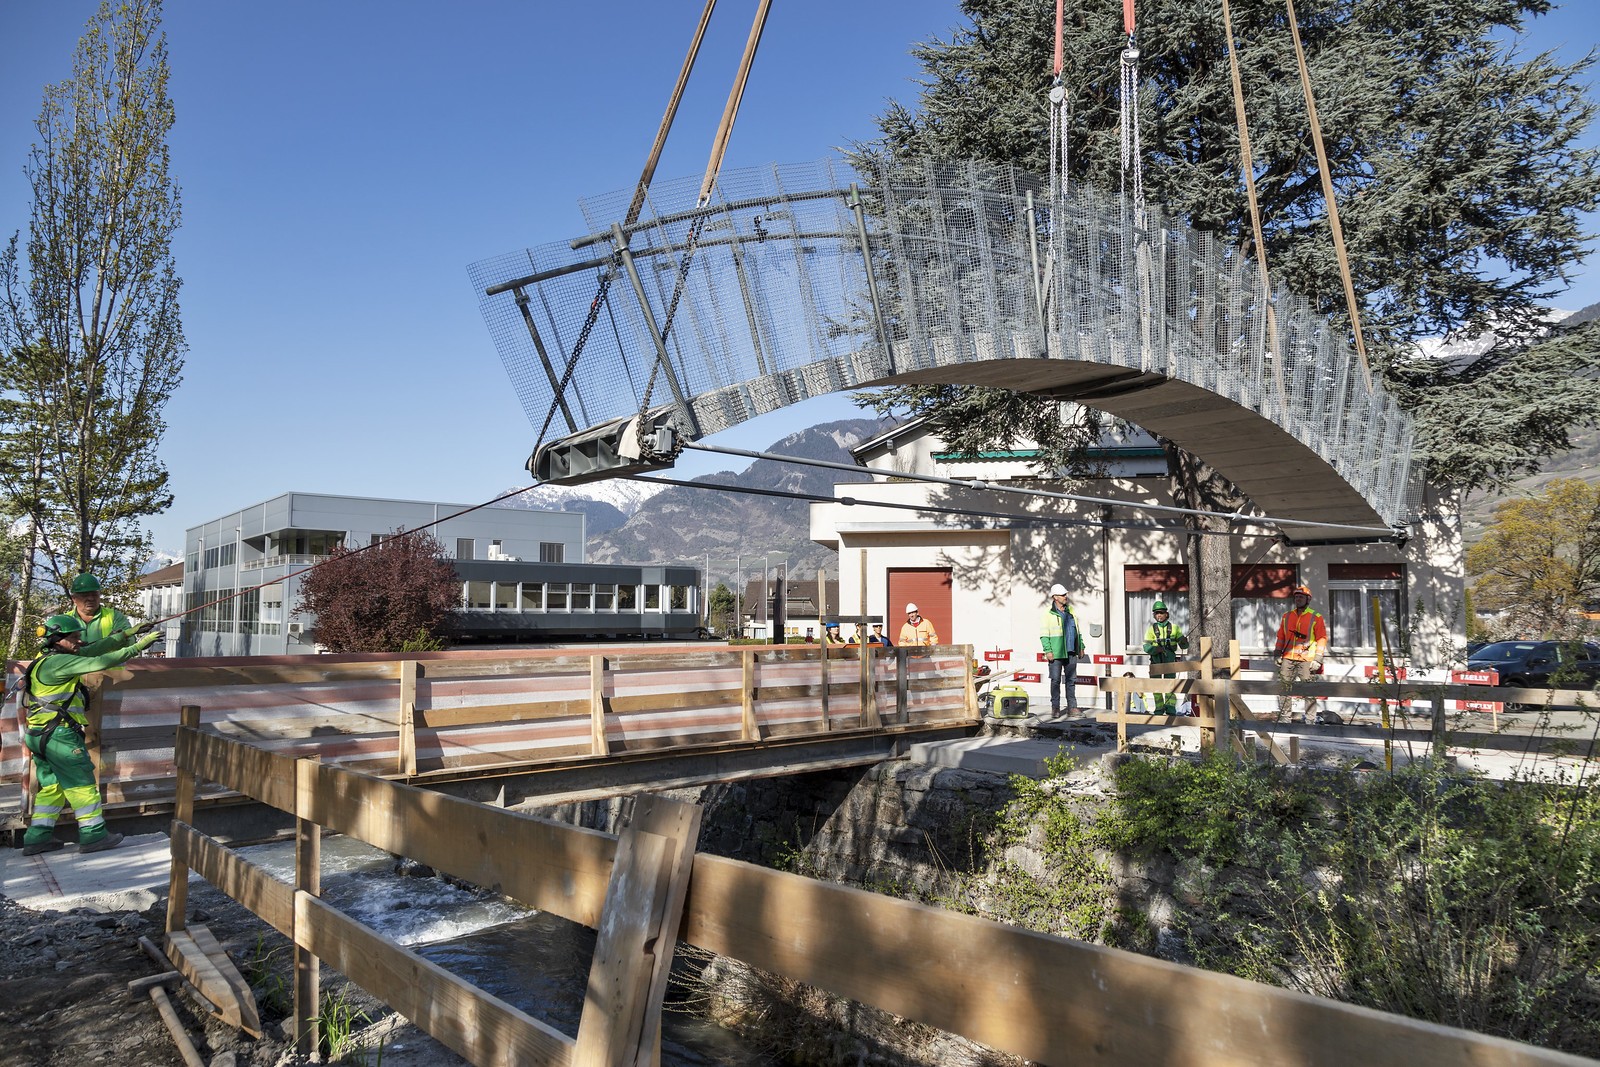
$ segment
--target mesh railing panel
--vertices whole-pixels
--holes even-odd
[[[1005,167],[921,163],[861,173],[836,160],[731,172],[722,176],[709,203],[697,206],[698,181],[657,183],[626,243],[644,295],[643,305],[611,237],[632,196],[626,190],[582,202],[589,237],[482,260],[468,268],[484,317],[524,410],[544,441],[686,398],[696,423],[679,428],[702,437],[788,404],[914,371],[995,359],[1058,358],[1135,368],[1191,383],[1258,413],[1320,455],[1391,523],[1406,511],[1411,422],[1388,395],[1368,384],[1348,339],[1300,298],[1281,289],[1271,297],[1276,331],[1270,331],[1254,263],[1237,249],[1149,210],[1141,220],[1118,201],[1079,191],[1052,201],[1038,180]],[[870,262],[888,343],[882,344],[867,281]],[[551,403],[562,381],[572,424]],[[661,363],[651,324],[665,334],[666,364]],[[592,309],[593,326],[572,360]],[[859,188],[859,220],[851,186]]]

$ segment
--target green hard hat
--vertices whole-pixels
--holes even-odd
[[[96,593],[101,592],[101,585],[96,576],[90,573],[83,573],[74,578],[70,585],[70,594],[77,594]]]
[[[1158,600],[1153,603],[1152,612],[1164,612],[1169,611],[1163,601]]]
[[[74,614],[59,614],[46,619],[38,632],[43,647],[47,648],[54,644],[61,637],[85,632],[85,624]]]

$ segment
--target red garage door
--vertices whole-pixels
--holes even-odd
[[[955,643],[957,639],[952,630],[952,577],[950,568],[892,569],[888,569],[888,607],[885,631],[892,640],[897,640],[900,626],[905,622],[904,606],[908,603],[917,603],[921,615],[932,623],[942,644]]]

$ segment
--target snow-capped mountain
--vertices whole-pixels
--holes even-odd
[[[620,527],[636,514],[647,501],[662,491],[663,487],[625,479],[606,479],[577,486],[543,485],[529,488],[519,495],[504,502],[501,506],[546,510],[581,512],[586,515],[586,532],[591,537]]]

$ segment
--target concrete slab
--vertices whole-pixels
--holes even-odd
[[[917,744],[910,747],[906,757],[914,762],[937,766],[1003,774],[1018,774],[1037,779],[1047,778],[1046,760],[1069,754],[1078,765],[1087,765],[1115,746],[1094,746],[1060,740],[1022,739],[988,736]]]
[[[171,861],[168,836],[159,833],[128,837],[116,848],[83,856],[75,843],[66,845],[62,850],[25,858],[19,849],[0,849],[0,894],[36,911],[68,911],[79,907],[101,912],[142,911],[153,905],[169,881]]]

